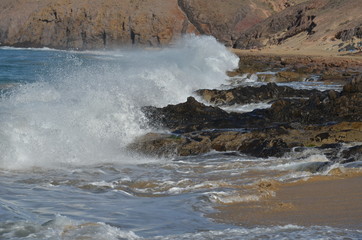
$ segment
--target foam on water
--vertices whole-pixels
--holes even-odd
[[[86,222],[76,221],[66,217],[58,215],[55,219],[45,223],[39,224],[28,222],[21,222],[15,223],[9,222],[0,224],[0,237],[3,239],[25,239],[29,240],[42,239],[46,240],[57,239],[69,240],[74,239],[105,240],[119,239],[136,240],[143,240],[147,239],[151,240],[196,239],[200,240],[205,239],[229,239],[227,240],[238,239],[343,239],[360,239],[362,235],[362,230],[350,230],[321,226],[304,227],[295,225],[290,225],[267,227],[263,227],[245,228],[241,227],[229,228],[221,230],[203,231],[189,233],[150,237],[146,238],[138,235],[131,231],[125,231],[119,228],[111,226],[101,222]]]
[[[219,86],[226,78],[226,71],[237,67],[238,58],[212,37],[186,36],[173,47],[156,51],[138,50],[122,50],[110,52],[79,53],[67,52],[63,62],[53,64],[37,82],[20,85],[1,98],[0,105],[0,168],[24,168],[36,166],[45,167],[56,167],[69,164],[89,164],[105,162],[134,161],[124,149],[133,138],[148,131],[147,121],[140,108],[147,105],[160,106],[182,102],[198,88],[211,88]],[[105,59],[100,59],[99,56],[109,56]]]
[[[76,221],[64,216],[58,215],[54,220],[41,224],[33,223],[28,221],[16,222],[10,222],[0,223],[0,235],[1,239],[40,239],[48,240],[53,239],[61,239],[65,240],[80,239],[114,240],[123,239],[135,240],[141,238],[131,231],[123,231],[118,228],[110,226],[104,223],[86,222]]]
[[[237,113],[251,112],[256,109],[265,109],[270,108],[272,104],[270,103],[266,103],[262,102],[260,103],[253,103],[242,105],[241,105],[223,106],[219,107],[225,111],[230,112],[239,112]]]

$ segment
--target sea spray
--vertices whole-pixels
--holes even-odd
[[[57,52],[56,59],[50,59],[37,81],[20,85],[1,97],[0,108],[0,168],[57,167],[72,164],[93,164],[109,162],[136,161],[125,150],[125,146],[137,136],[149,131],[147,120],[139,108],[146,105],[163,106],[184,101],[198,88],[216,88],[226,80],[226,71],[237,67],[238,58],[212,37],[187,35],[172,47],[158,50],[124,50],[101,52]]]

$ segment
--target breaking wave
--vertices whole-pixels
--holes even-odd
[[[227,78],[226,71],[237,67],[238,58],[212,37],[202,36],[186,36],[172,47],[158,50],[127,50],[75,53],[77,52],[51,51],[57,60],[49,64],[48,69],[44,70],[37,81],[19,85],[2,95],[0,103],[0,168],[56,167],[71,164],[90,164],[106,162],[135,161],[134,154],[127,153],[125,146],[133,139],[149,130],[145,116],[140,109],[146,105],[161,106],[182,102],[198,88],[216,88]]]

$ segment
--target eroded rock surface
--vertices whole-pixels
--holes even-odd
[[[357,39],[362,40],[361,33],[362,18],[361,13],[362,6],[359,1],[351,0],[308,0],[279,12],[250,28],[242,32],[234,45],[235,48],[247,49],[264,47],[273,45],[297,46],[300,48],[310,45],[318,45],[329,44],[329,47],[340,44],[333,43],[338,39],[344,41],[338,49],[342,49],[344,45],[348,45],[350,40]],[[292,44],[288,45],[287,40]]]
[[[180,38],[182,34],[191,33],[213,35],[219,40],[227,45],[232,45],[237,32],[247,28],[271,15],[272,13],[283,9],[282,4],[285,0],[274,1],[274,6],[265,4],[265,0],[252,1],[248,0],[238,0],[224,1],[212,0],[208,1],[198,0],[125,0],[121,1],[113,0],[85,0],[81,1],[73,0],[1,0],[0,5],[0,45],[35,47],[43,47],[85,49],[110,48],[114,47],[135,45],[150,46],[161,46],[171,43]]]
[[[294,89],[290,87],[284,86],[279,86],[274,83],[267,83],[269,84],[258,87],[253,87],[249,86],[245,87],[238,87],[228,90],[210,90],[204,89],[196,91],[202,98],[211,103],[215,105],[225,105],[244,104],[261,102],[268,101],[274,101],[283,98],[307,98],[313,94],[319,93],[317,90],[300,90]]]
[[[141,44],[147,46],[157,46],[168,43],[178,38],[185,33],[199,33],[179,8],[176,0],[171,1],[149,0],[119,1],[113,0],[77,1],[73,0],[15,1],[5,1],[0,2],[1,13],[0,18],[0,41],[2,45],[23,46],[39,47],[44,46],[58,48],[92,49],[97,48],[108,48]]]
[[[270,109],[258,109],[248,113],[228,113],[217,107],[207,106],[198,102],[190,96],[187,102],[175,105],[170,105],[163,108],[147,107],[143,109],[150,119],[157,127],[169,129],[173,134],[150,134],[142,137],[129,146],[130,148],[146,154],[176,156],[198,155],[212,150],[221,151],[235,151],[256,157],[280,157],[292,150],[298,148],[319,147],[325,150],[327,156],[331,162],[352,162],[359,161],[361,156],[360,147],[353,147],[347,150],[342,148],[342,143],[349,143],[362,142],[362,107],[360,103],[362,99],[362,76],[357,76],[349,83],[345,85],[342,92],[330,91],[321,92],[314,90],[310,92],[300,92],[296,90],[288,90],[279,92],[275,97],[285,98],[275,102]],[[301,94],[305,97],[310,94],[310,98],[286,99],[285,95],[289,96]],[[329,164],[314,166],[312,170],[323,169]],[[242,87],[231,90],[242,92],[249,87]],[[268,84],[272,91],[278,89],[274,84]],[[263,94],[262,88],[255,88],[256,94],[259,90]]]
[[[332,90],[312,95],[309,99],[299,101],[285,100],[280,100],[274,103],[270,109],[266,110],[270,120],[282,122],[297,122],[305,124],[324,124],[330,122],[353,121],[362,121],[362,106],[361,102],[362,98],[362,92],[360,91],[362,84],[362,76],[358,75],[351,82],[344,86],[343,91],[340,93]]]
[[[251,120],[252,116],[245,116],[234,113],[229,113],[217,107],[207,106],[196,101],[194,97],[189,97],[186,102],[175,105],[169,105],[163,108],[149,107],[142,108],[147,116],[155,126],[171,129],[172,131],[181,133],[211,129],[238,128],[248,126],[248,121]]]
[[[340,40],[344,43],[338,49],[350,49],[348,45],[358,50],[359,45],[351,45],[350,41],[361,39],[362,18],[360,13],[362,8],[359,1],[351,0],[232,0],[225,1],[215,0],[126,0],[122,1],[112,0],[85,0],[81,1],[71,0],[1,0],[0,5],[0,45],[35,47],[48,47],[68,49],[95,49],[134,45],[151,46],[160,46],[169,44],[180,38],[185,33],[203,34],[215,36],[218,40],[228,46],[239,48],[255,48],[281,44],[291,39],[302,47],[305,41],[313,45]]]

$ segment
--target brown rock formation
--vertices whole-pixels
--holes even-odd
[[[59,48],[70,48],[83,49],[111,47],[122,45],[141,44],[155,46],[169,42],[181,36],[182,33],[193,32],[197,33],[196,29],[189,23],[185,15],[179,8],[176,1],[145,0],[123,1],[109,0],[105,1],[95,0],[80,1],[68,0],[61,0],[27,1],[19,0],[17,1],[1,1],[0,6],[2,10],[0,20],[0,41],[2,45],[27,46],[33,46],[37,47],[44,46]]]
[[[180,7],[186,14],[191,23],[195,26],[200,33],[215,36],[220,41],[231,47],[238,33],[244,31],[257,23],[270,16],[276,11],[282,11],[287,5],[288,0],[279,0],[275,1],[267,0],[231,0],[225,1],[213,0],[209,1],[199,0],[178,0]]]
[[[235,48],[255,48],[273,45],[284,45],[288,47],[302,48],[309,45],[326,45],[326,49],[334,47],[337,48],[338,44],[337,39],[344,41],[352,41],[361,37],[362,15],[360,14],[362,6],[360,1],[348,0],[310,0],[286,9],[268,18],[262,22],[243,32],[235,43]]]
[[[361,28],[362,24],[361,5],[359,1],[349,0],[235,0],[222,1],[216,0],[171,0],[167,1],[157,0],[86,0],[82,1],[70,0],[1,0],[0,5],[0,45],[84,49],[109,48],[127,45],[160,46],[171,43],[185,33],[191,33],[212,35],[226,45],[241,48],[251,48],[268,46],[293,41],[291,45],[300,47],[307,42],[313,45],[321,43],[328,43],[338,46],[339,41],[349,41],[345,46],[339,46],[339,49],[362,48],[362,44],[352,42],[356,39],[361,39]]]
[[[172,42],[183,34],[187,33],[206,34],[214,35],[219,40],[231,46],[237,33],[246,29],[268,17],[274,12],[284,9],[288,0],[279,0],[275,1],[265,0],[234,0],[226,1],[212,0],[208,1],[198,0],[126,0],[122,1],[112,0],[86,0],[82,1],[70,0],[1,0],[0,5],[0,45],[42,47],[85,49],[104,48],[109,48],[126,45],[160,46]]]

